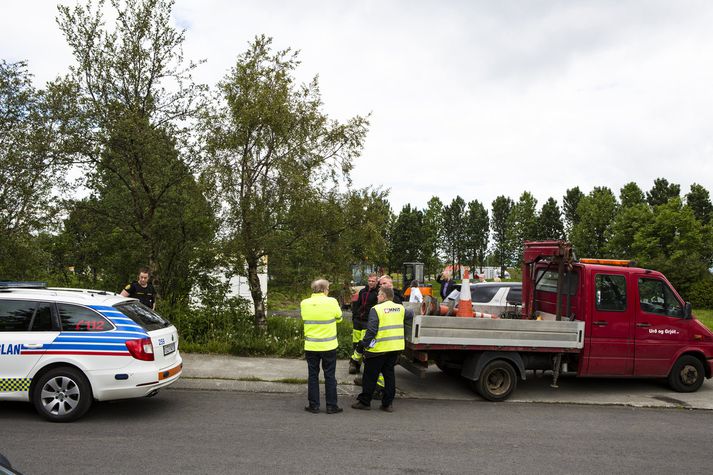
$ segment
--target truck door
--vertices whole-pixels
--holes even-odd
[[[589,287],[594,294],[591,303],[590,318],[587,319],[588,337],[588,360],[585,371],[585,375],[613,376],[632,375],[634,371],[634,359],[633,316],[632,305],[628,301],[628,295],[627,274],[608,271],[594,274],[594,285]]]
[[[635,375],[642,376],[662,377],[667,375],[678,351],[689,339],[688,320],[684,320],[683,304],[664,280],[654,277],[638,277],[638,299],[635,335]]]

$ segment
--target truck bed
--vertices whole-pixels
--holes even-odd
[[[450,346],[455,348],[472,347],[521,348],[534,349],[558,349],[576,351],[583,348],[584,340],[584,321],[552,321],[508,319],[466,318],[439,316],[416,315],[411,325],[407,325],[405,330],[407,346],[414,349],[444,348]]]

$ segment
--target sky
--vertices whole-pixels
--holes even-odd
[[[660,176],[680,185],[684,195],[695,182],[713,192],[713,27],[713,2],[704,0],[586,1],[322,0],[176,0],[174,10],[176,26],[186,29],[185,57],[204,61],[193,78],[213,87],[228,71],[256,34],[273,37],[275,47],[300,49],[299,80],[305,82],[318,75],[325,113],[342,122],[356,115],[370,115],[370,125],[362,155],[356,161],[352,176],[354,188],[371,186],[386,190],[395,213],[407,203],[422,209],[433,195],[447,204],[458,195],[467,201],[478,200],[488,208],[497,195],[506,195],[516,201],[524,190],[533,193],[540,206],[551,196],[560,202],[566,190],[577,185],[586,194],[596,186],[608,186],[618,195],[621,186],[634,180],[646,192]],[[56,0],[3,1],[0,11],[0,58],[9,61],[27,60],[38,87],[66,72],[74,59],[56,23]]]

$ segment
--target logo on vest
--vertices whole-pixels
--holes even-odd
[[[389,313],[400,312],[401,309],[397,307],[386,307],[388,308],[384,308],[383,311],[385,313]]]

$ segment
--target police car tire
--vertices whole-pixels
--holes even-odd
[[[41,375],[33,389],[32,400],[37,412],[46,419],[53,422],[69,422],[77,419],[85,414],[90,407],[93,399],[90,383],[82,372],[72,367],[56,367]],[[76,399],[72,397],[73,404],[62,403],[58,400],[53,401],[47,397],[49,393],[45,393],[45,398],[43,402],[43,389],[51,380],[55,380],[55,387],[61,382],[72,396],[77,395]],[[70,410],[62,413],[52,413],[61,406],[65,411],[69,405]],[[61,400],[66,396],[57,392]],[[51,404],[49,411],[45,404]]]

